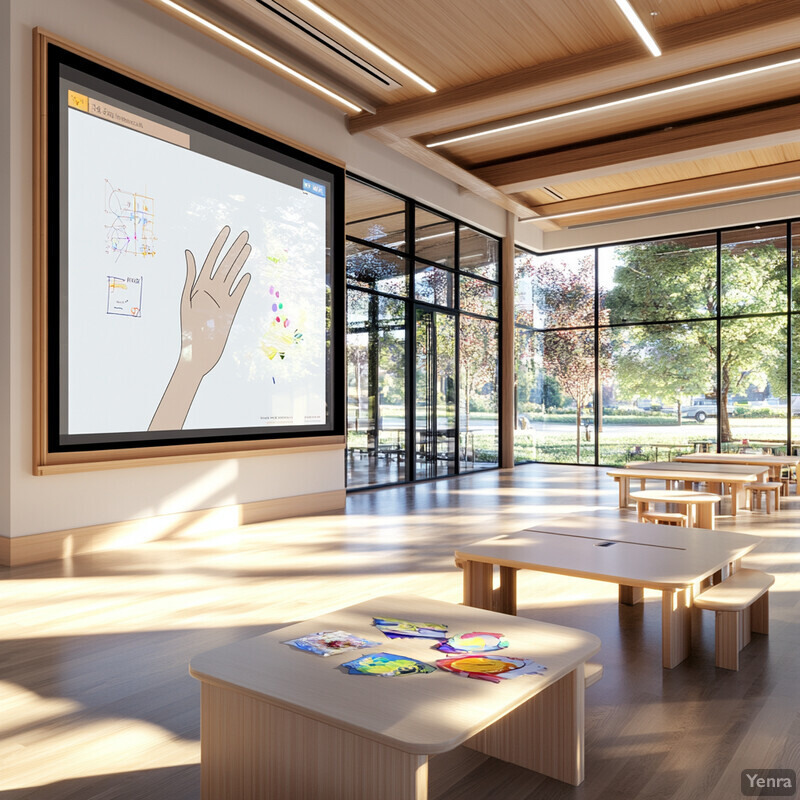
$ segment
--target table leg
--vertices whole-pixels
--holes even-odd
[[[730,486],[731,508],[731,515],[735,517],[737,513],[738,506],[740,493],[739,494],[740,484],[736,483],[731,483]]]
[[[201,682],[201,800],[228,800],[232,798],[269,798],[273,800],[295,800],[299,798],[324,798],[328,800],[425,800],[428,796],[428,756],[404,752],[359,735],[310,718],[233,690]]]
[[[634,605],[643,601],[643,587],[630,586],[621,584],[619,586],[619,603],[626,605]]]
[[[573,671],[479,733],[465,742],[465,746],[491,756],[573,785],[579,785],[584,777],[585,677],[584,664]]]
[[[638,522],[642,523],[642,514],[648,510],[649,506],[649,502],[645,500],[637,500],[637,518]]]
[[[630,502],[629,495],[629,478],[625,477],[615,477],[615,479],[618,483],[619,495],[619,508],[627,508]]]
[[[465,605],[489,610],[493,610],[493,565],[481,562],[471,561],[465,561],[463,567],[463,601]]]
[[[662,595],[662,665],[666,668],[673,668],[683,661],[689,654],[691,638],[691,588],[673,590],[663,590]]]
[[[517,592],[516,583],[517,569],[512,567],[500,566],[500,586],[493,594],[493,608],[496,612],[517,615],[517,610],[516,604]]]
[[[715,527],[714,503],[695,503],[695,516],[697,527],[713,530]]]

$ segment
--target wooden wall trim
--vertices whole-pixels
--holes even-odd
[[[345,449],[345,438],[336,437],[244,442],[236,444],[230,443],[203,444],[161,447],[67,453],[49,453],[46,464],[34,467],[34,475],[46,475],[159,465],[179,464],[203,461],[329,451]]]
[[[0,566],[14,566],[58,560],[76,555],[123,548],[161,539],[183,536],[195,536],[260,522],[343,509],[346,501],[345,489],[329,491],[163,515],[9,538],[0,536]]]

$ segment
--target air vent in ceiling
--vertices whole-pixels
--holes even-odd
[[[334,39],[324,33],[274,0],[254,0],[266,11],[278,17],[314,41],[316,48],[320,47],[336,55],[347,62],[384,89],[392,90],[401,87],[399,83]]]

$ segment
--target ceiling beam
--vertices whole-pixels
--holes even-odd
[[[399,137],[388,131],[371,131],[372,136],[391,148],[473,193],[519,216],[523,216],[534,222],[537,213],[528,206],[524,205],[435,152],[417,142]],[[542,224],[543,230],[557,230],[561,227],[553,220]]]
[[[632,40],[588,53],[583,53],[423,97],[378,108],[375,114],[362,114],[347,120],[352,134],[386,126],[404,138],[523,113],[628,87],[645,85],[649,82],[702,69],[711,64],[726,64],[795,47],[800,43],[800,13],[796,0],[765,0],[759,3],[681,23],[658,30],[658,39],[664,53],[660,58],[643,58],[640,42]]]
[[[669,211],[705,205],[779,194],[800,189],[800,160],[787,162],[676,181],[534,206],[534,210],[544,218],[554,217],[564,227]],[[781,183],[762,185],[766,181],[781,181]]]
[[[576,118],[586,114],[606,116],[615,114],[615,109],[658,96],[666,97],[677,92],[701,88],[698,84],[712,84],[729,79],[732,74],[748,72],[759,73],[762,78],[765,71],[774,68],[797,71],[800,58],[800,47],[769,55],[703,70],[651,83],[644,87],[640,86],[551,107],[527,114],[508,117],[504,119],[451,130],[446,133],[428,137],[419,137],[428,148],[450,143],[454,140],[481,137],[485,142],[501,137],[504,132],[501,128],[522,128],[538,123],[572,118],[570,125],[580,122]],[[706,94],[714,90],[704,86],[703,90]],[[774,72],[763,80],[767,83]]]
[[[710,120],[675,125],[661,130],[582,146],[569,147],[539,155],[526,156],[494,165],[479,167],[470,171],[476,177],[508,193],[526,191],[544,186],[565,183],[665,164],[797,141],[800,128],[800,102],[775,107],[730,115]]]

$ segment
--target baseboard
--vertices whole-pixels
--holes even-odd
[[[0,566],[14,566],[57,560],[76,555],[121,548],[172,537],[197,535],[214,532],[242,525],[341,509],[345,506],[346,492],[337,490],[158,516],[58,531],[54,531],[18,537],[0,537]]]

